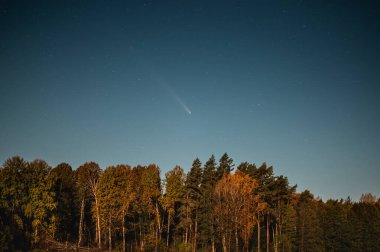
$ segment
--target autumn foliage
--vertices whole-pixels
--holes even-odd
[[[289,185],[287,177],[274,175],[273,168],[264,164],[258,166],[245,162],[238,165],[236,170],[232,159],[225,152],[217,163],[213,155],[203,164],[196,158],[187,173],[179,166],[167,171],[162,181],[159,167],[155,164],[132,167],[122,164],[101,169],[96,162],[88,162],[73,170],[69,164],[64,163],[52,168],[43,160],[28,162],[20,157],[13,157],[7,160],[0,169],[0,251],[26,251],[34,249],[69,250],[84,249],[118,251],[304,251],[380,251],[380,201],[370,193],[364,194],[358,203],[348,199],[323,201],[314,197],[308,190],[297,194],[296,187]]]

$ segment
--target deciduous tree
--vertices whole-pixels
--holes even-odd
[[[176,166],[176,167],[169,171],[165,175],[165,194],[162,200],[162,207],[166,210],[168,215],[167,220],[167,236],[166,241],[167,247],[169,246],[171,229],[170,230],[171,226],[174,222],[174,217],[176,216],[178,205],[183,199],[185,180],[186,176],[183,170],[180,166]]]
[[[81,223],[83,223],[84,211],[85,196],[89,193],[92,197],[94,201],[94,205],[93,206],[95,215],[96,229],[96,239],[98,248],[102,248],[101,237],[101,231],[100,214],[98,193],[99,185],[99,181],[101,174],[101,170],[98,164],[94,162],[87,162],[81,166],[77,169],[77,173],[78,183],[81,191],[83,191],[82,195],[81,212]],[[82,231],[82,225],[80,224],[79,236],[79,240],[78,244],[80,244]]]
[[[77,194],[76,189],[76,184],[74,173],[70,165],[66,163],[61,163],[51,170],[49,176],[50,183],[52,183],[52,190],[54,193],[54,201],[57,205],[56,209],[54,210],[54,214],[56,217],[57,228],[56,233],[56,239],[63,241],[72,241],[74,238],[74,234],[76,233],[78,222],[79,217],[77,213],[79,208],[77,202],[76,198]]]

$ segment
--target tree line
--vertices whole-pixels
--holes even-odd
[[[264,163],[259,166],[244,162],[235,167],[232,158],[226,153],[217,161],[213,155],[203,164],[197,157],[187,173],[179,166],[172,168],[161,180],[159,167],[154,164],[132,167],[124,164],[108,167],[102,170],[96,162],[88,162],[73,170],[69,164],[62,163],[53,168],[42,160],[26,161],[18,156],[8,158],[0,169],[0,251],[26,251],[34,249],[51,249],[58,244],[69,250],[85,248],[94,250],[127,251],[257,251],[380,251],[380,200],[370,193],[363,194],[359,202],[329,199],[325,202],[315,197],[308,191],[297,193],[296,186],[290,185],[286,176],[275,176],[272,167]]]

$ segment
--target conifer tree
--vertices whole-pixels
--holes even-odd
[[[221,158],[218,168],[224,175],[218,180],[215,159],[212,155],[203,168],[199,159],[195,159],[187,176],[179,166],[165,174],[165,188],[162,195],[160,171],[156,165],[136,166],[133,170],[127,165],[110,166],[103,172],[97,164],[92,162],[84,164],[74,171],[64,162],[53,169],[43,160],[27,162],[20,157],[13,157],[7,160],[0,169],[0,251],[27,251],[35,249],[80,250],[82,245],[112,250],[116,247],[123,251],[187,251],[199,249],[203,251],[249,251],[266,249],[272,251],[380,251],[380,202],[375,195],[365,193],[357,203],[348,200],[329,200],[325,202],[315,197],[307,190],[301,193],[295,193],[296,186],[290,186],[285,176],[274,176],[273,169],[264,163],[260,167],[246,162],[240,164],[234,174],[222,164],[229,163],[229,167],[233,167],[231,158]],[[252,236],[257,231],[257,239]],[[177,244],[180,239],[183,243]]]
[[[345,207],[344,201],[333,200],[331,199],[323,204],[323,208],[321,212],[321,226],[323,230],[323,237],[325,249],[328,251],[350,250],[350,244],[349,235],[350,229],[348,221],[348,213],[349,209]]]
[[[298,251],[323,251],[322,231],[320,227],[318,212],[321,209],[319,203],[315,200],[313,195],[307,190],[299,195],[297,206],[297,239]]]
[[[202,243],[202,247],[207,248],[211,245],[211,251],[216,251],[215,244],[216,236],[214,216],[213,215],[214,197],[214,193],[213,193],[216,182],[216,163],[214,155],[212,155],[205,164],[203,170],[201,181],[201,189],[200,187],[202,198],[201,196],[200,219],[200,231],[201,229],[200,238]]]
[[[202,165],[199,159],[197,157],[193,162],[192,166],[186,178],[186,186],[187,202],[189,209],[190,218],[191,222],[192,246],[192,251],[196,251],[197,246],[198,234],[199,209],[200,205],[201,193],[201,189],[200,189],[202,177]]]
[[[296,247],[297,229],[297,213],[295,207],[295,200],[292,200],[286,204],[283,214],[283,232],[281,238],[282,243],[281,250],[282,251],[294,251]]]
[[[234,168],[233,159],[229,157],[230,156],[226,153],[224,153],[221,157],[219,161],[219,164],[217,168],[217,180],[219,180],[221,179],[223,175],[230,174],[233,170]]]

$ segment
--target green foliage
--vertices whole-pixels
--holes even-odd
[[[160,172],[159,168],[155,165],[151,163],[144,171],[142,175],[140,183],[141,183],[142,189],[142,200],[143,208],[147,210],[149,212],[147,213],[155,214],[155,210],[156,204],[161,194],[161,189]]]
[[[140,239],[140,248],[145,247],[151,242],[152,237],[154,237],[154,244],[159,244],[161,239],[162,229],[162,217],[160,201],[161,201],[162,192],[161,188],[160,171],[159,167],[154,164],[151,164],[146,167],[140,166],[135,167],[133,171],[135,174],[137,182],[136,187],[136,201],[134,205],[134,208],[137,214],[135,220],[136,231],[138,231]]]
[[[52,191],[53,186],[51,182],[52,181],[48,179],[48,175],[50,171],[50,168],[46,162],[41,160],[36,160],[28,165],[27,171],[29,180],[28,181],[29,189],[28,191],[29,199],[25,207],[25,216],[31,220],[33,231],[33,243],[35,244],[39,242],[42,235],[49,235],[54,236],[55,231],[56,229],[53,212],[57,205],[54,200],[55,194],[53,190]]]
[[[95,226],[95,240],[98,246],[101,247],[101,239],[100,216],[100,212],[98,198],[99,180],[101,176],[101,170],[98,164],[94,162],[88,162],[77,168],[75,176],[76,177],[78,193],[79,200],[85,205],[83,209],[81,203],[80,214],[83,218],[80,220],[78,234],[79,245],[81,244],[82,236],[85,232],[86,224],[89,225],[91,224],[91,220],[90,213],[84,212],[84,209],[91,209],[93,214],[93,219]],[[88,235],[88,240],[91,240],[91,235]]]
[[[188,252],[192,251],[192,247],[191,244],[187,243],[182,243],[180,244],[179,244],[178,248],[178,252]]]
[[[282,245],[284,251],[293,251],[295,250],[297,235],[297,213],[294,205],[290,204],[287,204],[284,210],[283,217],[283,233],[281,237]]]
[[[296,187],[290,185],[286,176],[274,176],[273,167],[264,164],[258,166],[246,162],[240,164],[233,175],[233,160],[225,153],[220,159],[217,166],[214,155],[202,166],[200,159],[195,159],[187,175],[179,165],[165,174],[164,190],[161,188],[160,169],[155,165],[130,167],[126,165],[111,166],[102,171],[97,163],[91,162],[86,163],[73,171],[69,164],[63,163],[51,169],[45,161],[39,160],[28,162],[17,156],[6,160],[0,170],[0,251],[29,251],[47,248],[53,244],[59,248],[66,246],[84,246],[101,249],[110,248],[131,251],[211,251],[213,247],[217,251],[224,249],[232,251],[253,251],[259,247],[263,250],[267,248],[271,251],[380,251],[380,200],[370,193],[363,194],[359,202],[349,200],[329,200],[325,202],[317,199],[308,191],[296,193]],[[259,229],[262,235],[256,238]],[[222,238],[226,238],[222,245]]]
[[[228,174],[232,172],[234,168],[233,159],[229,157],[230,156],[226,153],[224,153],[220,159],[219,161],[219,165],[217,168],[217,180],[219,180],[224,176],[222,175]]]
[[[13,250],[12,241],[13,240],[11,226],[5,220],[7,217],[4,211],[0,207],[0,251],[9,251]]]
[[[354,230],[354,234],[351,245],[354,248],[353,251],[380,251],[380,245],[379,241],[380,233],[380,206],[379,202],[375,203],[370,203],[360,202],[358,203],[354,203],[350,212],[350,219]]]
[[[52,221],[56,223],[55,238],[61,241],[75,241],[77,234],[77,226],[79,219],[78,208],[79,210],[79,203],[76,197],[76,183],[74,173],[70,165],[66,163],[61,163],[51,170],[48,177],[49,181],[52,185],[52,190],[54,193],[54,202],[56,202],[57,206],[53,212]]]
[[[322,232],[320,225],[318,213],[320,210],[319,202],[316,201],[313,196],[310,192],[306,190],[299,195],[299,200],[297,206],[297,243],[299,251],[324,251],[323,247]]]
[[[130,212],[132,204],[135,199],[135,182],[136,184],[135,176],[129,166],[125,165],[110,166],[104,171],[99,181],[99,205],[102,229],[106,230],[109,228],[113,229],[118,226],[119,231],[125,225],[124,220],[125,218]]]
[[[20,157],[16,156],[5,161],[0,171],[0,209],[2,225],[1,231],[1,248],[7,248],[10,250],[27,250],[32,242],[29,242],[30,226],[26,219],[24,209],[28,199],[28,188],[25,176],[28,163]]]
[[[328,200],[323,207],[323,211],[321,211],[321,225],[323,230],[325,249],[328,251],[333,251],[350,250],[350,239],[349,235],[350,229],[350,224],[348,219],[348,215],[351,206],[347,206],[343,201],[332,200]]]
[[[215,229],[214,225],[215,223],[212,212],[213,212],[214,200],[214,189],[216,182],[216,163],[214,155],[212,155],[205,164],[203,170],[201,181],[201,185],[200,189],[201,191],[200,208],[199,213],[200,211],[200,240],[204,247],[212,244],[211,243],[215,238]]]
[[[180,166],[176,166],[173,170],[171,170],[165,174],[165,194],[163,200],[162,200],[164,208],[169,212],[174,211],[175,204],[180,202],[183,196],[184,192],[184,185],[186,176],[185,175],[183,170]]]
[[[169,233],[170,231],[170,226],[176,224],[174,221],[177,214],[179,205],[183,200],[184,192],[185,176],[184,172],[182,168],[177,166],[172,170],[171,170],[165,174],[166,179],[165,180],[165,194],[161,201],[164,208],[168,214],[167,218],[167,222]]]

